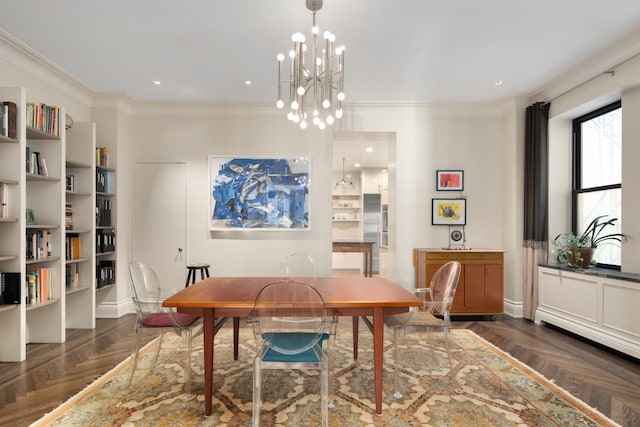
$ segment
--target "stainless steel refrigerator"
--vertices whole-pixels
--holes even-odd
[[[363,194],[363,240],[374,242],[372,257],[372,274],[379,274],[379,251],[382,228],[381,195],[379,194]]]

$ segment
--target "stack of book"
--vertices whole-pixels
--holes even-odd
[[[72,230],[73,228],[73,214],[72,203],[66,200],[65,205],[65,229],[68,230]]]
[[[44,302],[51,299],[51,268],[39,268],[37,269],[28,269],[26,275],[27,291],[27,304],[34,304]]]
[[[26,172],[30,174],[35,174],[39,175],[48,176],[48,171],[45,158],[41,154],[40,152],[34,151],[28,145],[26,148]]]
[[[20,294],[22,282],[21,279],[21,274],[18,272],[2,272],[0,275],[0,304],[20,304]]]
[[[111,193],[111,175],[109,171],[100,170],[96,170],[96,192]]]
[[[116,238],[114,230],[96,230],[96,253],[100,254],[102,253],[111,252],[115,251],[116,243]]]
[[[77,263],[72,263],[65,266],[65,287],[68,289],[74,289],[79,287],[79,276],[77,270]]]
[[[0,135],[11,138],[17,138],[17,108],[16,104],[12,102],[5,101],[0,103]]]
[[[115,266],[114,268],[115,261],[105,260],[98,263],[96,270],[96,287],[99,288],[115,283]]]
[[[106,148],[104,147],[97,147],[96,150],[96,165],[105,168],[109,167],[108,166],[108,152]]]
[[[81,258],[81,241],[79,235],[73,235],[65,237],[65,260],[76,260]]]
[[[110,227],[112,223],[111,224],[112,201],[107,199],[98,199],[96,202],[96,226]]]
[[[51,106],[41,103],[27,102],[26,109],[26,125],[55,136],[59,136],[58,117],[59,109],[55,106]]]
[[[52,236],[51,231],[41,230],[39,231],[28,231],[26,236],[27,250],[26,252],[28,260],[35,260],[45,258],[52,256],[52,247],[51,242]]]

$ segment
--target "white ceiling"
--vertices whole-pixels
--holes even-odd
[[[466,102],[499,100],[517,94],[533,94],[556,77],[640,28],[640,0],[324,0],[324,7],[316,14],[319,29],[335,32],[338,44],[345,44],[345,82],[346,102]],[[276,102],[276,54],[291,49],[291,34],[299,31],[309,35],[312,17],[303,0],[28,0],[0,0],[0,28],[50,60],[95,91],[124,93],[136,100],[184,100],[226,102],[243,101]],[[154,79],[163,82],[158,86],[153,84]]]

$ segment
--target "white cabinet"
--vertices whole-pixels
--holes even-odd
[[[547,267],[538,267],[539,293],[539,302],[535,317],[536,323],[549,323],[637,358],[640,358],[640,324],[637,320],[637,311],[640,306],[640,282],[613,278],[591,273],[583,273]]]

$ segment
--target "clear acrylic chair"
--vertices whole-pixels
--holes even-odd
[[[260,409],[262,405],[262,374],[264,369],[319,369],[321,384],[321,404],[322,426],[328,426],[329,388],[329,357],[328,348],[332,329],[336,323],[336,318],[328,313],[322,297],[318,291],[307,283],[290,279],[281,279],[265,286],[256,297],[253,309],[249,316],[248,321],[253,327],[258,349],[254,362],[253,415],[253,426],[260,426]]]
[[[443,332],[450,371],[453,366],[449,342],[449,331],[451,327],[450,316],[450,311],[456,291],[461,268],[460,262],[453,261],[445,264],[437,270],[433,277],[428,288],[417,288],[413,290],[423,301],[422,307],[414,307],[409,312],[384,317],[385,326],[393,330],[395,398],[401,398],[398,368],[398,343],[401,333],[406,332],[407,327],[422,327],[430,330],[437,329]],[[442,316],[437,318],[434,314]]]
[[[165,332],[172,331],[185,338],[187,350],[185,365],[185,372],[186,378],[185,391],[190,394],[191,386],[191,351],[193,331],[198,328],[202,332],[200,317],[175,312],[162,306],[162,300],[160,283],[156,274],[149,266],[141,262],[134,261],[129,264],[130,281],[132,298],[136,311],[137,317],[134,331],[133,362],[127,388],[130,387],[137,367],[142,339],[142,334],[147,330],[154,330],[160,332],[158,343],[152,366],[156,364],[160,351],[163,337]]]
[[[313,259],[310,256],[303,253],[294,253],[285,257],[280,263],[279,276],[290,278],[294,277],[305,278],[315,278],[317,275],[315,263]]]

